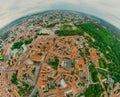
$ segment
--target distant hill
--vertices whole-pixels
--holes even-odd
[[[115,36],[120,39],[120,29],[111,24],[104,20],[94,16],[81,12],[74,11],[70,10],[49,10],[47,11],[41,12],[28,15],[24,16],[13,21],[2,28],[0,30],[0,34],[3,33],[9,28],[15,25],[20,23],[22,21],[28,18],[35,17],[33,16],[38,16],[44,14],[48,12],[60,11],[67,12],[65,11],[78,13],[88,18],[89,17],[91,17],[97,21],[99,21],[101,24],[102,25],[108,28],[113,34]]]

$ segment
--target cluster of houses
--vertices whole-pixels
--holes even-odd
[[[4,44],[3,48],[1,48],[2,52],[0,52],[0,54],[4,55],[5,59],[4,62],[0,62],[0,97],[22,97],[20,96],[27,97],[21,94],[24,92],[25,87],[22,83],[29,85],[29,87],[35,87],[30,89],[29,89],[28,93],[31,93],[37,85],[37,90],[40,96],[41,97],[74,97],[84,92],[87,88],[89,84],[90,76],[88,68],[88,61],[94,63],[96,68],[100,68],[99,63],[99,61],[100,55],[98,55],[96,49],[92,47],[89,47],[89,45],[85,38],[86,37],[90,37],[94,43],[95,39],[91,37],[91,36],[84,32],[83,36],[76,35],[72,36],[58,36],[54,34],[55,31],[60,29],[62,24],[60,22],[66,21],[67,22],[71,21],[73,18],[75,22],[76,21],[80,19],[81,21],[85,18],[76,14],[75,17],[71,17],[73,15],[68,13],[64,14],[61,11],[61,14],[56,12],[55,14],[50,13],[33,19],[29,19],[24,22],[21,24],[11,28],[12,32],[9,36],[2,44]],[[27,44],[23,43],[19,49],[17,49],[11,50],[12,45],[16,42],[20,41],[24,41],[28,39],[28,38],[33,40],[31,42]],[[103,81],[107,83],[109,82],[113,87],[113,83],[114,83],[112,79],[103,79],[105,80],[99,79],[102,84],[102,80]],[[118,90],[119,85],[113,90],[111,95],[119,95]],[[57,22],[56,26],[50,28],[45,26],[56,23]],[[17,84],[12,82],[11,80],[15,79],[17,82]],[[63,20],[59,20],[61,17]],[[73,29],[76,29],[74,25]],[[88,53],[86,55],[86,49]],[[60,16],[63,14],[65,16]],[[28,96],[31,94],[27,95]]]

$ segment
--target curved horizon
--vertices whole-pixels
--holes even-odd
[[[31,14],[41,12],[48,10],[53,10],[57,9],[62,10],[71,10],[86,13],[102,19],[106,21],[120,29],[120,20],[119,15],[120,17],[120,12],[119,8],[120,1],[116,0],[116,2],[113,0],[106,1],[100,0],[102,1],[96,0],[86,0],[82,1],[76,0],[67,1],[61,0],[49,0],[49,3],[48,1],[38,0],[30,0],[32,1],[27,0],[25,1],[9,0],[9,2],[6,0],[1,0],[0,7],[0,16],[1,14],[0,21],[0,28],[2,28],[13,21],[21,17]]]
[[[10,27],[14,25],[15,24],[17,24],[15,22],[24,20],[26,18],[31,18],[29,17],[33,16],[47,12],[52,11],[67,11],[74,12],[87,15],[88,16],[90,16],[95,19],[96,18],[98,19],[96,20],[101,20],[108,23],[108,24],[113,26],[114,27],[118,30],[120,30],[120,28],[119,28],[107,21],[96,16],[86,13],[73,10],[66,10],[62,9],[64,10],[56,9],[52,9],[54,10],[47,10],[40,12],[31,13],[24,16],[22,16],[12,21],[1,28],[0,28],[1,33],[2,31],[1,30],[3,30],[9,27],[10,25]]]

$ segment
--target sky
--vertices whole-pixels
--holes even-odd
[[[23,16],[28,15],[34,13],[41,12],[47,10],[59,9],[64,10],[72,10],[80,12],[82,12],[99,17],[100,18],[107,21],[112,24],[119,28],[120,28],[120,0],[0,0],[0,28],[4,27],[6,25],[12,21]]]

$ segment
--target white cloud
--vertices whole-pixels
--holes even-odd
[[[0,0],[0,27],[2,27],[12,21],[22,16],[33,13],[46,10],[57,9],[63,9],[74,10],[88,13],[94,15],[103,19],[111,23],[120,28],[120,17],[119,19],[120,13],[120,0],[88,0],[56,0]]]

